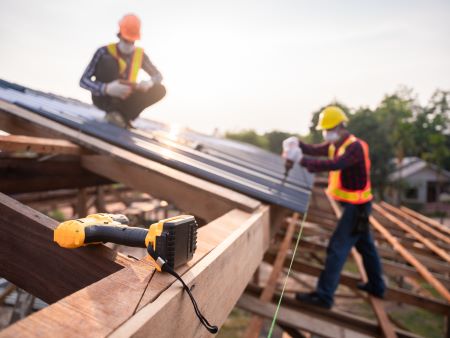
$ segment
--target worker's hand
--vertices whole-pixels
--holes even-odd
[[[105,89],[105,93],[110,96],[115,97],[122,98],[120,99],[125,99],[130,95],[132,91],[132,87],[129,85],[121,83],[120,80],[116,80],[107,84]]]
[[[283,150],[282,157],[286,160],[288,160],[294,163],[299,163],[302,157],[302,152],[299,146],[299,140],[295,137],[293,136],[283,141]]]
[[[152,79],[151,79],[147,81],[142,81],[137,84],[136,89],[140,91],[145,92],[147,91],[154,86],[154,83]]]

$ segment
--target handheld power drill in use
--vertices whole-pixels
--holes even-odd
[[[285,161],[285,166],[284,176],[280,185],[284,185],[286,181],[290,171],[297,162],[298,164],[302,156],[302,152],[299,146],[299,142],[298,137],[292,136],[283,141],[282,146],[283,150],[282,157]]]
[[[73,249],[92,244],[105,243],[109,242],[126,246],[146,248],[157,271],[167,272],[179,280],[190,297],[199,320],[210,333],[217,333],[218,327],[210,324],[201,313],[195,300],[189,288],[174,269],[186,263],[191,260],[196,249],[198,226],[194,216],[182,215],[166,219],[153,224],[147,229],[136,227],[128,227],[129,221],[125,215],[100,213],[90,215],[84,218],[62,222],[54,231],[54,239],[61,247]]]

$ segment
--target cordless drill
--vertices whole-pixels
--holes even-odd
[[[134,247],[138,247],[147,248],[150,255],[157,264],[155,266],[160,272],[162,263],[161,259],[165,261],[171,268],[175,268],[188,262],[192,258],[196,248],[197,232],[197,224],[195,218],[189,215],[183,215],[165,219],[153,224],[147,229],[136,227],[128,227],[129,221],[125,215],[117,214],[113,214],[99,213],[90,215],[84,218],[63,222],[54,230],[54,241],[64,248],[76,248],[92,244],[104,243],[109,242]]]
[[[154,262],[155,268],[159,271],[167,272],[179,280],[188,294],[194,307],[194,311],[202,324],[210,333],[214,334],[218,332],[218,327],[210,324],[201,312],[189,288],[174,269],[191,260],[196,249],[198,225],[194,217],[189,215],[182,215],[166,219],[153,224],[147,229],[136,227],[128,227],[129,221],[125,215],[100,213],[90,215],[84,218],[62,222],[54,231],[54,241],[64,248],[77,248],[91,244],[96,244],[109,242],[128,246],[145,248]]]

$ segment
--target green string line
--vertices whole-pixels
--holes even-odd
[[[301,225],[294,250],[290,263],[288,271],[285,279],[280,297],[277,306],[270,328],[268,336],[268,338],[271,338],[278,314],[284,294],[287,283],[292,267],[302,234],[303,228],[307,215],[309,208],[309,201],[305,212],[303,216]]]

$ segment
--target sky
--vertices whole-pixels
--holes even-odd
[[[313,112],[336,99],[353,108],[362,106],[375,107],[387,93],[392,93],[401,85],[413,87],[421,103],[426,103],[436,88],[450,90],[450,0],[372,0],[309,1],[297,0],[164,0],[117,0],[73,1],[51,0],[40,1],[2,0],[0,4],[0,78],[40,90],[91,102],[90,93],[79,87],[79,79],[96,49],[116,40],[119,19],[126,13],[136,13],[142,20],[142,39],[140,43],[162,74],[168,93],[163,100],[143,113],[146,117],[208,133],[217,128],[222,132],[252,129],[262,132],[276,130],[306,134]]]

